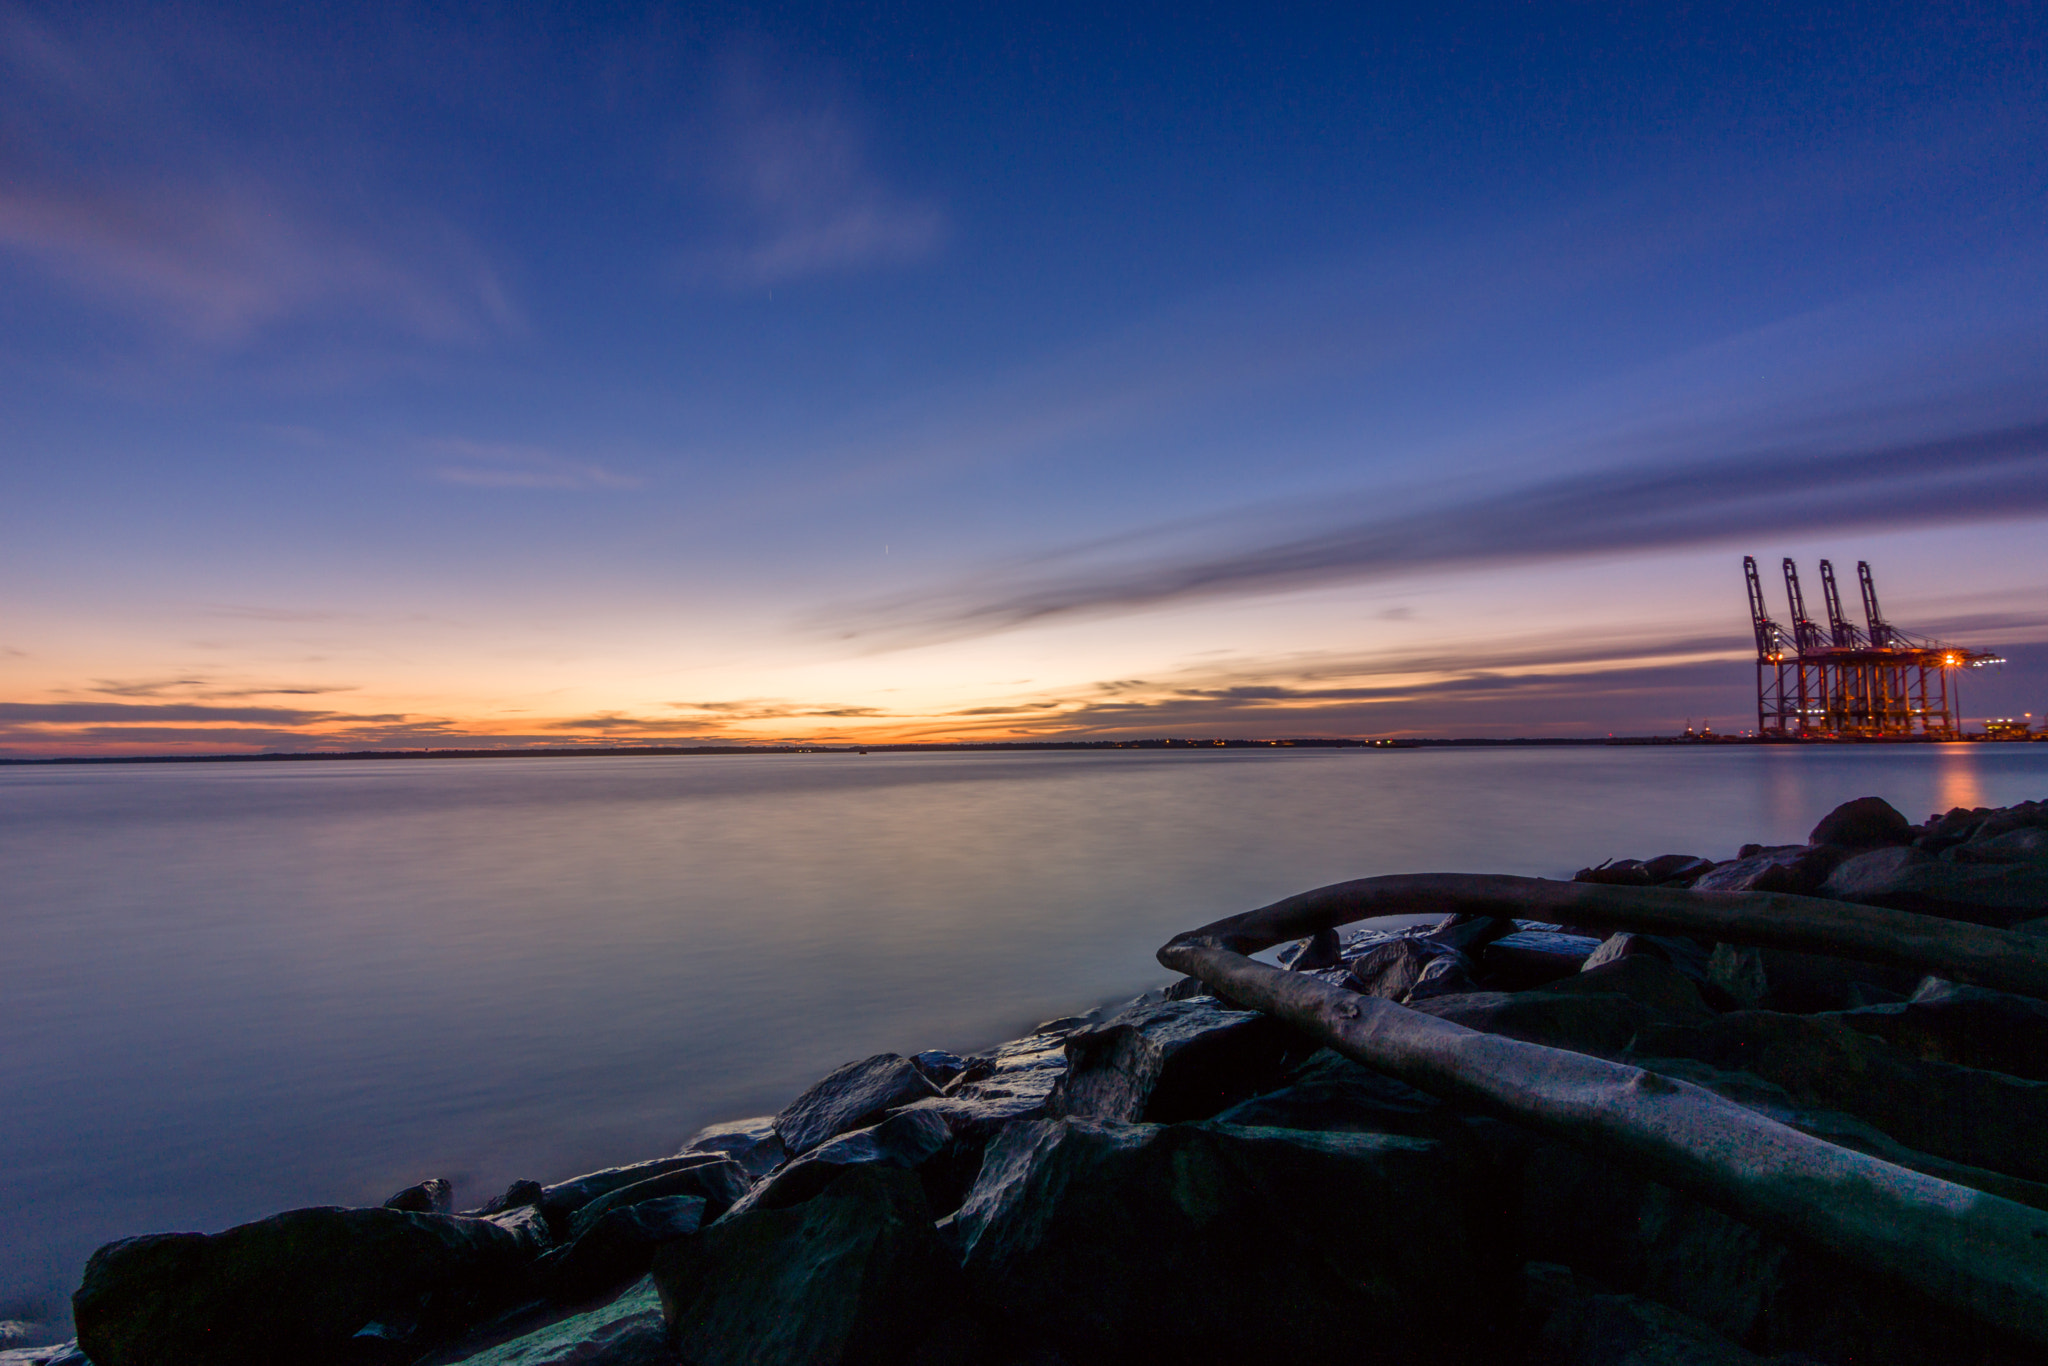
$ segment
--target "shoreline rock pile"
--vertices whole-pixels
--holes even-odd
[[[74,1301],[78,1343],[0,1352],[0,1366],[527,1366],[767,1363],[1065,1364],[1345,1359],[1632,1366],[2020,1364],[2043,1351],[1800,1240],[1767,1233],[1565,1142],[1410,1087],[1187,978],[1116,1009],[1053,1021],[983,1056],[883,1054],[840,1067],[775,1115],[711,1126],[670,1155],[546,1185],[523,1180],[483,1207],[455,1214],[447,1181],[422,1181],[374,1209],[297,1209],[217,1234],[157,1234],[109,1244],[92,1257]],[[1613,1060],[1694,1084],[1808,1134],[2006,1200],[2048,1211],[2048,1001],[1825,955],[1485,916],[1454,916],[1435,926],[1312,935],[1280,952],[1289,970],[1488,1033]],[[1805,845],[1611,862],[1579,872],[1580,882],[1815,896],[2048,935],[2048,803],[1948,813],[1917,826],[1873,797],[1828,814]]]

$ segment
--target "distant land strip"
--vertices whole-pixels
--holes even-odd
[[[644,756],[837,753],[845,754],[1048,751],[1095,751],[1121,749],[1237,749],[1300,748],[1381,750],[1456,747],[1528,747],[1844,743],[1839,741],[1781,739],[1776,737],[1715,737],[1702,739],[1662,736],[1347,739],[1341,738],[1245,739],[1154,738],[1131,740],[1065,740],[998,742],[869,743],[675,746],[615,746],[339,751],[297,751],[192,755],[0,757],[0,765],[28,765],[510,758],[515,757]],[[1933,738],[1883,743],[1934,743]]]

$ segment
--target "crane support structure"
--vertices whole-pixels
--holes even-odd
[[[1867,627],[1860,632],[1843,611],[1832,564],[1819,562],[1828,624],[1825,630],[1807,614],[1794,561],[1782,561],[1792,628],[1788,631],[1771,618],[1754,557],[1743,558],[1757,652],[1758,734],[1770,739],[1955,739],[1961,736],[1955,672],[2005,662],[1997,653],[1958,647],[1907,635],[1883,620],[1869,564],[1859,561],[1858,576]]]

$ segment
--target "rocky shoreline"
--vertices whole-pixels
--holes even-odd
[[[108,1244],[92,1257],[74,1300],[77,1343],[0,1351],[0,1366],[326,1366],[651,1366],[655,1363],[945,1363],[1236,1362],[1330,1355],[1563,1366],[2039,1362],[2048,1346],[1845,1259],[1794,1229],[1766,1231],[1582,1145],[1401,1082],[1189,976],[1117,1008],[1052,1021],[984,1055],[885,1054],[844,1065],[775,1115],[711,1126],[668,1155],[544,1185],[530,1180],[459,1214],[448,1181],[426,1179],[375,1208],[293,1210],[216,1234],[155,1234]],[[1617,1062],[1693,1085],[1782,1125],[1985,1200],[2048,1212],[2048,1001],[1908,966],[1725,940],[1478,913],[1404,930],[1319,931],[1279,952],[1290,973],[1488,1034]],[[2048,803],[1940,814],[1919,825],[1869,797],[1830,812],[1804,845],[1608,861],[1576,876],[1595,886],[1788,895],[1778,906],[1850,904],[2048,936]]]

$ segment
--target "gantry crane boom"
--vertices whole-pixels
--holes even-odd
[[[1819,563],[1831,642],[1836,649],[1856,649],[1862,646],[1861,633],[1844,615],[1837,583],[1830,561],[1822,559]]]
[[[1743,561],[1759,661],[1772,659],[1782,652],[1779,643],[1781,632],[1777,624],[1770,619],[1760,582],[1759,571],[1754,557],[1745,556]]]
[[[1794,561],[1788,557],[1783,560],[1783,571],[1790,605],[1794,642],[1801,655],[1827,647],[1821,629],[1807,614]]]

